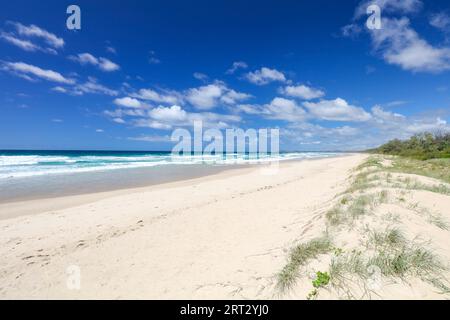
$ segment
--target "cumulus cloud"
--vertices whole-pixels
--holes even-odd
[[[125,97],[121,98],[117,98],[112,102],[115,104],[122,107],[137,108],[141,107],[142,105],[142,103],[138,100],[134,98],[128,97]]]
[[[264,112],[268,118],[273,119],[280,120],[293,121],[297,121],[304,120],[306,115],[306,111],[299,106],[294,100],[287,99],[279,97],[276,97],[268,104],[264,106]]]
[[[185,94],[185,99],[192,105],[198,109],[203,110],[208,110],[217,107],[221,103],[228,105],[231,105],[244,100],[249,99],[251,95],[244,93],[238,92],[234,90],[227,87],[224,83],[220,82],[215,83],[195,88],[188,89]]]
[[[245,77],[248,81],[257,85],[263,85],[268,84],[268,83],[277,81],[279,82],[283,82],[287,81],[285,75],[281,72],[275,69],[271,69],[266,67],[263,67],[259,70],[255,70],[257,71],[246,73]]]
[[[439,72],[450,69],[450,48],[446,47],[434,47],[425,40],[421,38],[417,32],[411,28],[409,19],[405,17],[397,19],[393,18],[385,18],[382,20],[383,28],[380,30],[371,30],[372,41],[375,49],[380,52],[382,56],[387,63],[400,66],[402,69],[417,72]]]
[[[226,71],[226,74],[233,74],[239,69],[244,69],[248,68],[248,64],[242,61],[236,61],[238,62],[233,62],[232,66]]]
[[[132,108],[117,109],[112,111],[106,109],[103,113],[113,121],[119,123],[130,123],[132,126],[150,128],[160,130],[169,130],[175,127],[192,126],[195,121],[202,121],[204,127],[224,128],[229,127],[231,123],[236,123],[242,119],[236,115],[231,115],[208,112],[190,112],[177,105],[173,105],[169,107],[161,106],[153,108],[142,109]]]
[[[110,72],[115,71],[120,69],[119,65],[106,58],[102,57],[98,58],[89,53],[81,53],[74,56],[74,55],[69,56],[69,59],[76,62],[80,63],[82,65],[92,65],[97,67],[103,71],[108,72]]]
[[[49,81],[62,83],[67,84],[74,84],[75,80],[65,77],[57,71],[43,69],[39,67],[22,62],[6,62],[2,64],[2,69],[10,72],[30,81],[36,80],[36,78],[43,79]]]
[[[325,95],[325,92],[321,90],[312,88],[304,85],[298,85],[296,86],[287,86],[283,88],[280,89],[280,92],[288,96],[309,100],[322,97]]]
[[[213,84],[208,85],[197,88],[192,88],[187,91],[186,98],[189,103],[193,105],[199,109],[209,109],[213,108],[217,106],[218,100],[222,94],[222,90],[221,86]]]
[[[174,104],[178,104],[182,103],[182,95],[179,93],[175,91],[166,90],[162,90],[161,92],[151,89],[141,89],[136,93],[132,94],[133,97],[136,98],[144,100],[152,101],[157,103]]]
[[[376,4],[381,8],[382,16],[382,28],[378,30],[368,30],[370,34],[374,51],[378,54],[389,64],[395,65],[405,70],[416,72],[428,72],[435,73],[445,71],[450,69],[450,47],[443,45],[433,45],[415,31],[411,26],[410,21],[407,15],[418,12],[422,9],[423,5],[422,1],[416,0],[369,0],[362,1],[355,11],[354,21],[349,25],[342,29],[344,35],[351,35],[353,28],[358,28],[357,20],[361,22],[366,15],[366,10],[369,5]],[[443,12],[432,14],[430,20],[430,24],[435,27],[444,30],[450,28],[450,18]],[[392,15],[398,15],[394,18]]]
[[[267,119],[278,120],[282,120],[292,122],[302,121],[306,119],[307,114],[303,108],[302,108],[293,100],[288,99],[280,97],[275,97],[270,103],[262,105],[243,104],[237,105],[235,109],[236,111],[251,115],[259,115]]]
[[[366,121],[370,119],[371,115],[363,109],[359,107],[353,106],[349,104],[344,99],[338,98],[334,100],[322,100],[316,103],[310,102],[304,102],[303,104],[308,110],[310,114],[317,118],[322,120],[335,121]]]

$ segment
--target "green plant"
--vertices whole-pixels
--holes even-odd
[[[319,271],[316,274],[316,279],[312,281],[313,286],[316,288],[318,288],[326,286],[330,281],[330,276],[327,272],[323,272]]]
[[[318,255],[326,253],[330,251],[332,247],[331,242],[328,237],[324,236],[324,237],[314,239],[304,244],[300,244],[293,248],[289,257],[289,261],[277,275],[277,286],[282,292],[292,287],[297,277],[299,267],[305,264],[309,260],[317,257]]]

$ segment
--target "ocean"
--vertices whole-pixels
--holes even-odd
[[[211,165],[224,165],[254,163],[275,160],[308,159],[334,156],[338,153],[328,152],[285,152],[273,156],[269,155],[235,154],[201,155],[193,155],[173,156],[170,152],[118,151],[0,151],[0,179],[14,179],[30,177],[68,174],[85,172],[106,171],[122,169],[177,165],[190,165],[194,164]]]
[[[0,151],[0,203],[19,201],[42,198],[48,198],[141,187],[181,180],[198,178],[202,176],[214,174],[232,167],[243,167],[247,164],[252,164],[274,160],[311,159],[336,156],[340,154],[333,152],[295,152],[258,156],[243,154],[194,155],[174,156],[169,152],[115,151],[41,151]]]

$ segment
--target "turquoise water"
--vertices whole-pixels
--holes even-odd
[[[90,172],[161,166],[198,164],[211,165],[225,165],[253,163],[275,160],[302,159],[307,159],[328,157],[337,155],[337,153],[329,152],[300,152],[282,153],[275,155],[268,155],[230,154],[208,155],[191,155],[175,156],[168,152],[105,151],[0,151],[0,180],[9,179],[14,179],[38,176],[56,175],[81,172]]]

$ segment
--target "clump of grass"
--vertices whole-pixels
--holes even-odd
[[[405,189],[414,190],[421,190],[428,191],[445,195],[450,195],[450,188],[443,184],[435,185],[430,185],[422,183],[418,181],[413,181],[415,182],[410,182],[403,186]]]
[[[358,166],[357,166],[355,170],[358,171],[360,171],[366,168],[377,167],[377,168],[381,168],[382,166],[380,158],[375,156],[372,156],[370,157]]]
[[[334,226],[335,226],[339,225],[345,221],[345,217],[341,207],[337,206],[327,211],[326,215],[326,219],[329,225]]]
[[[369,207],[371,207],[373,203],[375,198],[374,195],[370,194],[366,194],[364,195],[358,196],[349,206],[348,208],[348,212],[352,219],[355,219],[367,213],[368,206]]]
[[[374,265],[380,268],[381,272],[384,276],[390,276],[403,278],[408,275],[420,277],[423,280],[428,280],[430,276],[434,275],[440,277],[440,273],[444,270],[443,266],[432,252],[422,247],[416,245],[410,246],[404,244],[395,250],[387,249],[382,249],[368,261],[368,265]]]
[[[394,248],[406,244],[406,239],[402,232],[397,228],[392,228],[381,232],[379,231],[373,231],[369,233],[368,247],[372,246],[376,248]]]
[[[448,223],[441,215],[437,214],[430,214],[428,218],[428,222],[434,225],[443,230],[449,230],[449,226]]]
[[[394,228],[383,231],[374,231],[370,233],[369,240],[367,246],[374,249],[374,254],[365,257],[361,251],[353,251],[349,254],[334,257],[330,264],[330,274],[332,286],[339,288],[348,288],[349,281],[357,280],[364,281],[368,279],[371,275],[370,271],[375,265],[380,271],[383,277],[399,278],[404,280],[408,277],[417,277],[426,282],[431,284],[442,291],[448,292],[447,281],[442,274],[445,268],[436,255],[419,243],[408,241],[399,229]]]
[[[346,205],[347,204],[352,200],[351,196],[345,195],[347,196],[342,197],[340,201],[341,206],[342,205]]]
[[[364,172],[357,174],[353,182],[349,188],[344,192],[347,193],[353,193],[357,191],[361,192],[367,189],[375,187],[376,185],[371,182],[378,180],[374,177],[369,177],[369,175],[376,171],[372,171],[370,172]]]
[[[427,218],[427,222],[432,224],[443,230],[448,230],[449,228],[448,222],[444,219],[440,213],[436,213],[430,212],[431,211],[426,208],[422,207],[420,207],[418,202],[414,204],[410,205],[409,204],[408,209],[412,210],[418,214]]]
[[[314,239],[304,244],[300,244],[291,250],[288,263],[285,266],[277,275],[277,286],[279,290],[283,292],[291,288],[295,282],[298,275],[299,268],[304,265],[305,265],[308,260],[313,259],[320,255],[328,252],[332,249],[332,245],[330,239],[326,236]]]
[[[394,213],[390,212],[382,216],[382,219],[388,221],[395,223],[401,222],[400,221],[400,215],[398,213]]]
[[[367,271],[365,262],[362,255],[362,252],[354,250],[348,254],[342,255],[337,256],[332,259],[329,270],[330,274],[331,284],[335,287],[344,287],[345,283],[348,279],[347,275],[355,275],[361,278],[366,278]]]

